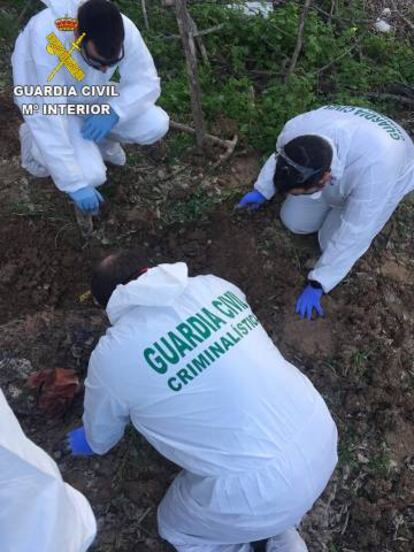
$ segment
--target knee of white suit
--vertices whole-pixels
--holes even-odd
[[[284,226],[290,231],[295,234],[308,234],[314,232],[314,230],[308,230],[300,227],[300,222],[298,219],[298,214],[295,209],[288,205],[287,206],[285,201],[280,210],[280,218]]]
[[[121,123],[114,129],[113,135],[122,142],[129,143],[136,143],[142,145],[151,145],[158,141],[168,132],[169,126],[169,116],[163,109],[157,106],[154,106],[138,117],[132,119],[127,122]]]
[[[169,123],[170,119],[167,113],[156,105],[153,114],[153,123],[151,126],[151,132],[148,137],[148,144],[154,143],[158,141],[166,135],[169,129]]]
[[[103,162],[98,164],[97,164],[90,167],[90,173],[88,170],[88,183],[95,188],[105,183],[106,179],[106,175],[107,169]]]
[[[310,196],[302,195],[297,196],[288,196],[282,205],[280,212],[280,216],[283,224],[292,232],[296,234],[310,234],[318,231],[321,227],[329,211],[330,207],[323,198],[314,198]]]

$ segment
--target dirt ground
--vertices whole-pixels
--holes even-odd
[[[242,286],[257,315],[283,354],[309,377],[324,396],[338,424],[340,435],[340,462],[329,486],[301,526],[311,552],[407,552],[412,549],[414,513],[413,336],[414,274],[412,201],[408,198],[343,283],[323,300],[327,318],[311,322],[299,320],[294,313],[294,301],[318,252],[315,237],[295,237],[284,230],[278,217],[278,200],[253,217],[233,214],[234,201],[252,182],[260,163],[252,152],[237,153],[226,166],[213,170],[212,161],[184,151],[177,155],[177,136],[172,133],[163,148],[128,148],[128,167],[109,170],[109,184],[104,188],[107,206],[95,225],[96,233],[87,243],[81,238],[69,202],[48,179],[33,179],[19,166],[18,116],[7,98],[2,98],[0,114],[1,259],[0,278],[0,384],[28,436],[55,458],[65,479],[89,497],[99,523],[95,552],[159,552],[171,549],[157,537],[156,507],[178,468],[163,459],[131,429],[121,443],[104,457],[70,458],[63,446],[65,433],[81,421],[82,392],[63,416],[51,417],[42,412],[25,385],[28,376],[36,370],[61,367],[75,369],[84,380],[89,354],[106,327],[105,314],[80,296],[88,289],[88,279],[93,262],[105,253],[126,245],[144,247],[151,262],[185,260],[193,273],[214,273]]]

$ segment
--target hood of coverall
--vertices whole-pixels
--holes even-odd
[[[57,17],[62,17],[67,15],[72,17],[76,16],[79,5],[85,2],[87,0],[40,0],[49,8],[50,8]]]
[[[138,278],[124,285],[120,283],[115,289],[110,298],[106,309],[109,320],[111,324],[115,323],[125,314],[131,309],[138,306],[153,307],[167,307],[172,305],[175,301],[184,291],[188,283],[188,268],[186,264],[182,262],[171,264],[161,264],[154,268],[150,269]]]

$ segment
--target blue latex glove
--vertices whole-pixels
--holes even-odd
[[[98,215],[99,209],[100,203],[104,202],[103,196],[92,186],[87,186],[74,192],[70,192],[69,195],[75,203],[79,209],[87,213]]]
[[[257,190],[252,191],[247,193],[243,197],[239,202],[236,207],[236,209],[245,209],[251,211],[255,211],[268,200]]]
[[[93,450],[90,448],[88,443],[86,439],[85,430],[83,426],[80,427],[71,431],[67,435],[68,443],[72,456],[89,456],[95,454]]]
[[[117,123],[119,121],[119,117],[111,107],[109,114],[105,114],[91,115],[86,118],[81,130],[81,134],[84,139],[98,142],[102,141]]]
[[[323,289],[315,288],[308,284],[301,293],[296,303],[296,313],[299,314],[302,319],[306,317],[308,320],[312,320],[313,309],[315,309],[317,313],[317,316],[324,316],[324,310],[320,304],[320,300],[323,294]]]

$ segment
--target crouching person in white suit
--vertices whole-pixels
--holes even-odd
[[[296,312],[303,318],[311,319],[313,314],[325,315],[320,300],[344,279],[354,264],[367,250],[375,237],[387,222],[405,195],[414,190],[414,144],[407,132],[394,121],[369,109],[352,106],[330,105],[298,116],[287,122],[277,139],[276,150],[265,163],[254,185],[254,189],[243,197],[238,206],[250,210],[255,210],[279,192],[288,194],[279,213],[283,224],[295,234],[309,234],[317,232],[322,254],[308,275],[307,282],[296,303]]]
[[[69,194],[78,207],[85,212],[97,214],[102,197],[96,188],[106,181],[106,162],[124,166],[126,158],[120,143],[151,144],[161,139],[168,130],[169,116],[155,104],[160,94],[160,82],[152,57],[134,23],[120,12],[115,4],[106,0],[42,0],[48,7],[33,17],[18,38],[12,58],[14,84],[20,95],[14,97],[26,120],[20,130],[22,150],[22,164],[32,175],[41,177],[50,175],[59,189]],[[64,64],[55,72],[62,57],[58,57],[49,43],[52,32],[67,51],[72,50],[70,64]],[[97,86],[107,85],[118,67],[120,80],[109,97],[89,96],[92,90],[99,94]],[[75,104],[76,114],[50,114],[48,104]],[[79,109],[91,108],[92,104],[104,106],[108,112],[86,115]],[[41,95],[46,93],[46,85],[54,86],[52,93],[61,86],[66,96]],[[35,102],[39,107],[30,116],[23,105]],[[83,36],[79,45],[72,45]],[[26,94],[39,94],[31,97]]]
[[[268,539],[267,552],[302,552],[308,549],[295,527],[325,488],[337,463],[337,429],[325,403],[310,381],[297,369],[283,358],[253,313],[242,291],[232,284],[213,275],[189,277],[186,263],[164,264],[145,270],[145,264],[138,255],[126,252],[107,257],[96,269],[92,282],[93,297],[105,308],[112,326],[100,340],[91,357],[86,381],[83,426],[70,433],[72,454],[106,454],[121,438],[129,421],[163,455],[183,468],[158,507],[159,534],[181,552],[250,552],[252,542]]]
[[[84,496],[62,480],[58,467],[46,453],[26,437],[0,389],[0,547],[2,552],[86,552],[96,535],[96,522],[89,503]]]

